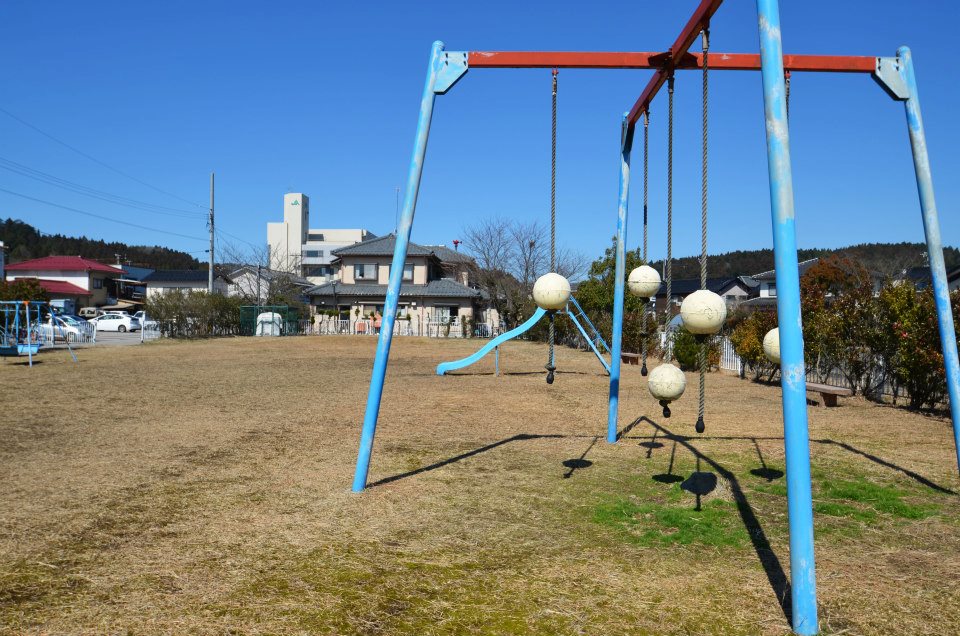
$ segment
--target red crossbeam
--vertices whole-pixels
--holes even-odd
[[[470,68],[562,68],[607,69],[659,69],[664,66],[670,54],[654,52],[549,52],[527,51],[474,51],[468,53],[468,64]],[[784,55],[784,66],[786,71],[799,72],[871,73],[875,70],[876,57],[865,56]],[[713,70],[760,70],[760,59],[759,54],[711,52],[710,65]],[[692,70],[702,68],[702,53],[687,53],[675,63],[674,67],[679,70]]]
[[[723,0],[702,0],[674,43],[669,49],[670,55],[651,79],[630,111],[628,117],[628,125],[632,128],[643,112],[647,110],[652,99],[667,80],[677,61],[687,54],[689,48],[721,4]]]

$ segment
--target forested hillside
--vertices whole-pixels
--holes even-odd
[[[862,244],[836,249],[800,249],[798,255],[800,260],[836,254],[848,257],[861,263],[870,271],[892,275],[911,267],[925,265],[926,245],[919,243],[904,243],[880,243]],[[708,256],[709,277],[720,277],[740,275],[753,275],[774,269],[773,249],[738,251]],[[699,261],[697,255],[674,259],[672,268],[675,279],[699,277]],[[953,247],[945,247],[944,253],[947,269],[960,264],[960,250]],[[653,266],[662,271],[662,261],[656,261]]]
[[[118,242],[107,242],[80,237],[69,237],[58,234],[52,235],[42,234],[32,226],[19,220],[5,219],[0,224],[0,239],[4,244],[7,254],[7,263],[13,263],[30,259],[53,255],[81,256],[103,262],[115,262],[118,253],[125,263],[133,266],[157,269],[206,269],[205,265],[187,253],[160,246],[133,246]]]

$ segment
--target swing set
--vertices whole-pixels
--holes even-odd
[[[33,356],[38,354],[44,343],[43,333],[40,327],[41,323],[41,310],[45,303],[37,301],[0,301],[0,311],[3,315],[3,328],[0,334],[0,357],[17,357],[27,355],[30,367],[33,365]]]
[[[362,491],[366,485],[397,308],[401,278],[412,226],[436,96],[446,94],[470,69],[517,68],[645,69],[655,72],[631,109],[622,116],[613,323],[610,351],[607,442],[617,443],[623,313],[626,281],[625,262],[631,155],[636,124],[644,118],[644,227],[643,258],[647,258],[647,134],[651,102],[665,84],[668,90],[667,238],[666,283],[669,300],[671,290],[672,228],[672,96],[676,71],[701,70],[703,83],[701,277],[700,298],[680,313],[687,329],[706,338],[723,318],[706,289],[707,153],[707,91],[709,71],[761,71],[762,80],[776,280],[790,546],[792,625],[794,633],[805,635],[818,633],[809,440],[787,102],[790,72],[816,72],[869,74],[893,100],[904,102],[930,266],[954,432],[960,467],[960,368],[931,173],[912,57],[908,47],[899,48],[895,57],[783,55],[778,0],[757,0],[760,54],[718,53],[709,51],[709,24],[723,0],[702,0],[670,48],[664,52],[630,52],[446,51],[443,42],[435,42],[431,51],[389,281],[360,440],[353,490]],[[669,358],[649,374],[648,386],[667,411],[669,402],[681,395],[685,381],[672,372]],[[638,296],[649,296],[654,289],[649,271],[633,271],[629,286]],[[551,316],[565,304],[554,304],[563,288],[553,285],[547,291],[552,308],[533,293],[539,307]],[[705,356],[701,346],[699,406],[696,430],[703,431]],[[555,180],[551,200],[551,235],[555,234]],[[688,50],[700,36],[704,46],[699,54]],[[553,365],[552,342],[548,373]],[[552,252],[551,267],[557,267]]]

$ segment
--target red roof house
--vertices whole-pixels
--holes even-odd
[[[84,302],[100,305],[107,303],[108,289],[114,284],[106,282],[119,278],[126,273],[123,269],[77,256],[49,256],[7,265],[6,270],[6,280],[14,280],[20,278],[33,278],[38,279],[42,287],[48,291],[52,298],[85,298]]]

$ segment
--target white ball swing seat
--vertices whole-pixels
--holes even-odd
[[[555,311],[565,309],[571,294],[571,286],[567,279],[559,274],[551,272],[539,277],[534,285],[532,295],[537,306],[548,311]]]

